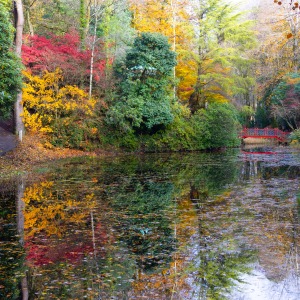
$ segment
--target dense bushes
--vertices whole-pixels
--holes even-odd
[[[300,106],[299,102],[300,90],[300,73],[288,73],[283,76],[279,79],[274,82],[266,91],[264,96],[259,103],[256,115],[256,122],[259,127],[264,127],[269,126],[278,127],[284,130],[293,130],[300,126]]]
[[[219,104],[215,103],[210,105],[207,109],[203,109],[192,115],[187,107],[176,104],[172,106],[172,111],[174,115],[174,120],[164,129],[160,130],[153,134],[137,134],[132,131],[123,132],[110,128],[105,129],[106,134],[102,140],[106,145],[113,145],[117,148],[121,148],[130,151],[158,152],[173,151],[191,151],[240,146],[240,141],[238,138],[238,133],[241,128],[238,118],[238,112],[231,104]]]
[[[290,133],[289,140],[292,145],[298,145],[296,146],[300,145],[300,129],[298,129],[294,130],[291,134]]]
[[[37,36],[26,36],[24,39],[24,44],[22,48],[22,61],[26,68],[30,69],[33,74],[41,76],[44,71],[53,72],[58,68],[61,70],[63,77],[64,84],[72,85],[85,86],[89,85],[89,81],[91,58],[91,50],[86,49],[82,50],[80,47],[80,40],[78,35],[75,31],[61,36],[51,34],[49,37]],[[93,78],[96,84],[100,84],[100,79],[104,76],[105,70],[105,60],[99,58],[104,55],[99,48],[94,55]]]
[[[206,109],[201,109],[190,117],[188,109],[178,107],[175,115],[174,122],[167,126],[167,128],[151,136],[143,137],[143,146],[145,151],[166,151],[199,150],[237,146],[241,144],[238,138],[238,132],[241,126],[238,120],[237,112],[233,106],[228,104],[212,104]]]
[[[24,116],[23,116],[25,127],[32,133],[44,135],[47,141],[56,146],[60,146],[73,148],[86,149],[92,147],[93,142],[97,140],[98,134],[96,113],[94,112],[96,103],[95,99],[88,99],[87,93],[75,86],[66,85],[62,85],[62,77],[61,72],[58,68],[55,72],[51,73],[47,72],[41,77],[32,75],[27,72],[23,72],[27,82],[23,90]]]

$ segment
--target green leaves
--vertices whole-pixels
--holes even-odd
[[[0,119],[4,119],[9,117],[11,113],[14,101],[15,101],[17,93],[20,89],[22,84],[21,77],[21,62],[11,50],[13,45],[13,28],[9,20],[9,16],[7,10],[2,8],[2,3],[1,1],[0,18]]]
[[[132,129],[137,132],[144,133],[150,133],[172,122],[173,118],[170,105],[171,101],[169,89],[170,78],[172,70],[175,65],[175,53],[171,51],[167,38],[159,34],[153,33],[143,33],[141,36],[136,38],[132,49],[127,52],[125,63],[117,65],[117,70],[118,74],[121,79],[119,92],[119,96],[109,111],[106,119],[109,124],[114,125],[123,131],[129,131]]]

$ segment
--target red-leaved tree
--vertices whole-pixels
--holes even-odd
[[[91,54],[91,49],[81,50],[80,47],[80,42],[79,35],[75,32],[71,33],[68,33],[63,36],[49,35],[49,37],[39,36],[27,36],[24,38],[24,42],[22,54],[22,59],[25,66],[30,69],[34,75],[40,75],[45,71],[53,72],[58,68],[62,70],[65,85],[77,85],[81,87],[88,87],[90,70]],[[95,58],[93,72],[93,79],[96,84],[101,84],[101,79],[104,78],[105,68],[105,60],[101,48],[101,44],[98,44],[95,53]]]

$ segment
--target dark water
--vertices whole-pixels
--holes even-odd
[[[298,250],[299,240],[300,194],[299,186],[300,164],[300,152],[289,148],[267,148],[242,151],[238,149],[219,153],[202,153],[167,155],[126,156],[106,159],[88,158],[61,161],[50,166],[45,166],[36,171],[36,176],[18,178],[13,181],[0,182],[0,299],[245,299],[300,299]]]

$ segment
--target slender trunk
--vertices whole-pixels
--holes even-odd
[[[171,0],[172,18],[172,26],[173,42],[172,49],[175,53],[176,51],[176,18],[175,3],[173,3],[177,0]],[[173,71],[173,81],[174,79],[173,88],[173,98],[175,104],[176,96],[176,83],[175,85],[176,79],[176,66],[174,66]]]
[[[21,58],[22,38],[24,22],[24,18],[22,0],[15,0],[14,3],[14,12],[16,28],[15,47],[16,54]],[[22,91],[20,91],[17,96],[14,109],[15,125],[15,130],[18,137],[21,142],[24,134],[24,124],[21,116],[23,112],[22,97]]]
[[[34,31],[33,26],[31,22],[31,18],[29,8],[26,12],[26,16],[29,32],[30,36],[33,36],[34,35]]]
[[[93,79],[94,60],[95,49],[97,36],[97,32],[98,16],[97,12],[95,12],[95,20],[94,31],[92,45],[91,53],[90,68],[90,72],[89,89],[89,99],[90,99],[92,95]]]
[[[18,234],[20,238],[19,242],[20,242],[21,246],[24,246],[24,213],[25,205],[23,200],[25,184],[24,182],[24,178],[22,176],[17,179],[17,191],[16,195],[17,213],[17,226]],[[26,273],[25,273],[21,280],[22,300],[28,300],[29,298],[28,283]]]
[[[87,35],[88,35],[90,19],[90,11],[91,1],[84,0],[80,0],[80,12],[79,10],[80,18],[80,30],[79,28],[81,44],[81,49],[85,49],[85,44]]]

